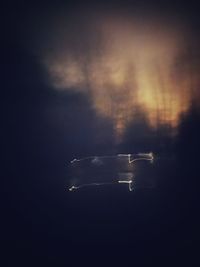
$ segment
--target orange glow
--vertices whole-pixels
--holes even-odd
[[[168,124],[173,127],[177,126],[180,114],[188,110],[192,98],[191,91],[191,74],[187,69],[183,71],[185,64],[183,57],[185,52],[184,33],[177,27],[173,26],[171,27],[163,25],[159,26],[155,22],[151,21],[141,25],[134,21],[128,21],[124,22],[113,19],[104,19],[95,24],[96,30],[99,33],[100,43],[93,42],[93,38],[88,39],[91,48],[86,51],[71,51],[66,44],[66,49],[58,52],[58,56],[47,56],[45,62],[48,67],[52,82],[55,88],[59,90],[72,90],[85,91],[89,92],[92,98],[94,107],[97,113],[101,116],[109,118],[113,121],[117,136],[122,136],[125,129],[128,125],[134,119],[136,108],[139,107],[143,109],[151,126],[156,128],[158,124]],[[197,80],[194,85],[197,86]],[[92,31],[89,36],[93,34]]]

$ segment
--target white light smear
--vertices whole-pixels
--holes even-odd
[[[71,180],[80,180],[74,184],[71,184],[68,190],[73,191],[85,187],[92,186],[96,186],[120,184],[128,184],[129,191],[133,191],[135,184],[134,170],[132,168],[134,164],[138,161],[148,161],[152,163],[154,159],[154,156],[152,152],[148,153],[128,154],[121,154],[110,156],[101,156],[87,157],[79,159],[75,159],[70,162],[72,168],[76,170],[78,174]],[[96,172],[100,175],[98,178],[99,182],[84,182],[87,178],[87,173],[84,169],[90,168],[88,169],[94,169],[96,166]],[[112,173],[109,178],[110,181],[106,182],[101,180],[101,172],[104,177],[105,169],[112,170],[113,167],[115,174]],[[116,166],[119,167],[117,171],[115,170]],[[91,180],[95,180],[95,177],[91,178]],[[101,162],[101,164],[97,164],[97,162]],[[81,174],[81,178],[77,176]],[[127,163],[130,168],[126,166]],[[116,175],[113,178],[112,175]],[[84,171],[86,173],[83,175]]]

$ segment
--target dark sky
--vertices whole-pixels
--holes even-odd
[[[2,178],[4,186],[2,197],[3,244],[6,264],[1,266],[25,265],[30,266],[45,266],[51,262],[55,266],[82,265],[85,258],[92,259],[94,264],[100,260],[106,261],[110,258],[112,266],[121,258],[123,264],[152,263],[157,262],[161,264],[165,262],[178,264],[187,262],[189,266],[199,262],[198,252],[199,244],[199,159],[200,143],[199,80],[195,78],[195,88],[187,88],[193,97],[189,103],[186,112],[182,113],[174,133],[169,125],[158,124],[153,128],[144,110],[137,105],[135,118],[128,123],[122,142],[116,144],[114,120],[112,116],[100,116],[94,102],[92,84],[84,85],[84,89],[62,90],[55,89],[48,70],[43,62],[43,55],[49,54],[54,60],[67,44],[61,34],[55,44],[55,34],[59,34],[55,25],[66,27],[66,34],[74,37],[80,45],[75,50],[66,48],[67,51],[79,52],[83,42],[85,46],[80,55],[90,55],[89,51],[95,47],[96,38],[91,49],[88,42],[86,24],[80,25],[84,21],[89,21],[89,17],[107,14],[131,18],[136,16],[145,21],[150,17],[158,18],[163,17],[173,21],[181,21],[191,39],[192,51],[187,55],[191,60],[184,61],[194,70],[194,77],[198,77],[199,63],[199,29],[198,4],[194,1],[136,1],[84,2],[56,1],[52,3],[11,2],[3,5],[3,15],[2,58],[2,105],[3,122],[2,129],[3,167]],[[69,176],[66,163],[75,157],[81,157],[97,154],[102,155],[106,154],[143,152],[152,150],[156,155],[154,173],[158,186],[151,191],[143,190],[133,193],[128,192],[124,189],[107,188],[82,191],[72,194],[64,190]],[[77,38],[77,28],[83,30]],[[65,30],[59,28],[61,33]]]

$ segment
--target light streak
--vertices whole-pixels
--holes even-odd
[[[69,189],[69,191],[71,191],[82,188],[82,187],[95,186],[99,186],[113,184],[113,182],[109,182],[111,183],[93,183],[83,184],[79,186],[71,186]]]
[[[148,153],[140,153],[137,155],[141,157],[142,158],[138,158],[131,160],[130,159],[131,154],[129,154],[129,163],[136,162],[134,161],[146,160],[151,162],[152,163],[153,163],[154,157],[152,152]]]
[[[148,153],[128,154],[120,154],[108,156],[92,156],[79,159],[74,159],[70,162],[72,166],[77,163],[89,160],[91,164],[96,165],[96,162],[101,162],[103,166],[104,164],[103,160],[102,162],[99,160],[104,159],[115,159],[117,164],[117,160],[123,158],[127,159],[127,163],[130,165],[135,162],[140,161],[149,161],[152,163],[154,159],[154,156],[152,152]],[[86,183],[78,185],[74,185],[70,186],[69,191],[73,191],[79,189],[83,187],[92,186],[99,186],[118,183],[121,184],[128,184],[129,190],[129,191],[133,191],[134,189],[134,176],[132,172],[128,171],[129,172],[120,172],[118,173],[119,177],[125,177],[125,179],[120,179],[116,178],[116,180],[112,182],[98,182]],[[133,159],[130,158],[132,157]]]
[[[153,153],[151,151],[150,153],[146,153],[130,154],[117,154],[118,157],[126,157],[128,158],[128,162],[131,163],[138,160],[144,160],[153,161],[154,159]],[[106,156],[93,156],[85,157],[80,159],[76,159],[76,158],[69,162],[72,163],[73,165],[73,163],[82,161],[86,160],[95,159],[95,158],[100,159],[112,158],[116,158],[116,155],[110,155]],[[135,156],[140,157],[142,158],[138,158],[131,160],[130,158]]]
[[[128,181],[124,180],[119,180],[118,183],[124,183],[129,184],[129,191],[133,191],[133,180]]]

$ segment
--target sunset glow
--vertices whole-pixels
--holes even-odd
[[[74,90],[89,94],[92,99],[93,106],[99,116],[109,118],[113,123],[116,134],[120,138],[126,128],[136,115],[138,108],[143,110],[150,125],[155,128],[159,125],[166,124],[170,125],[172,128],[178,125],[180,113],[181,114],[187,111],[194,96],[191,92],[191,79],[198,86],[198,79],[195,78],[195,72],[191,73],[186,65],[185,58],[187,54],[186,33],[181,27],[170,25],[166,26],[165,23],[152,20],[143,23],[131,20],[118,20],[115,18],[106,18],[96,21],[92,21],[94,28],[88,28],[87,37],[82,44],[77,44],[76,37],[68,35],[64,42],[65,49],[58,50],[54,55],[47,54],[44,61],[50,73],[50,81],[57,90]]]

